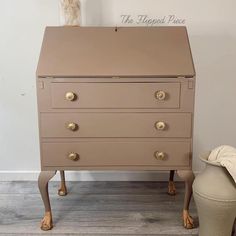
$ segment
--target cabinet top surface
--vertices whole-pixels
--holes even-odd
[[[116,32],[115,27],[46,27],[36,75],[39,77],[132,77],[177,77],[181,76],[188,77],[193,77],[195,73],[187,32],[185,27],[118,27]]]

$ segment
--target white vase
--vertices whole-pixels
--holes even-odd
[[[199,219],[199,236],[231,236],[234,223],[236,216],[236,187],[235,183],[230,175],[226,169],[218,164],[213,164],[207,160],[210,153],[202,156],[200,159],[206,163],[206,167],[203,172],[196,177],[193,186],[193,194],[194,198],[197,208]]]

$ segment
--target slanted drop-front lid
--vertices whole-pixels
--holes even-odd
[[[195,74],[186,27],[171,27],[121,27],[116,30],[112,27],[47,27],[45,31],[42,47],[37,70],[37,77],[112,77],[116,76],[121,77],[193,77]]]

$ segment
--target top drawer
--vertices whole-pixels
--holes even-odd
[[[150,108],[179,108],[180,100],[180,83],[117,83],[52,83],[51,92],[52,107],[55,108],[71,109],[82,108]]]

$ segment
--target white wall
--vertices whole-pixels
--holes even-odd
[[[217,0],[201,0],[195,1],[189,0],[82,0],[82,25],[107,25],[111,26],[122,25],[120,15],[125,14],[131,15],[135,19],[138,14],[146,14],[150,17],[157,18],[174,14],[180,18],[184,19],[189,31],[190,40],[197,73],[196,104],[195,109],[194,148],[194,170],[198,171],[203,167],[198,158],[199,154],[222,144],[236,145],[236,27],[236,0],[227,0],[223,1]],[[1,0],[0,9],[0,178],[9,179],[36,178],[35,172],[40,170],[39,155],[35,83],[35,71],[45,25],[59,25],[59,19],[58,0]],[[144,174],[131,176],[127,174],[122,176],[117,173],[112,177],[125,179],[129,178],[136,179],[153,179],[153,175],[148,177]],[[91,179],[96,178],[111,179],[111,174],[99,176],[87,173],[81,177]],[[17,175],[17,173],[29,173],[26,175]]]

